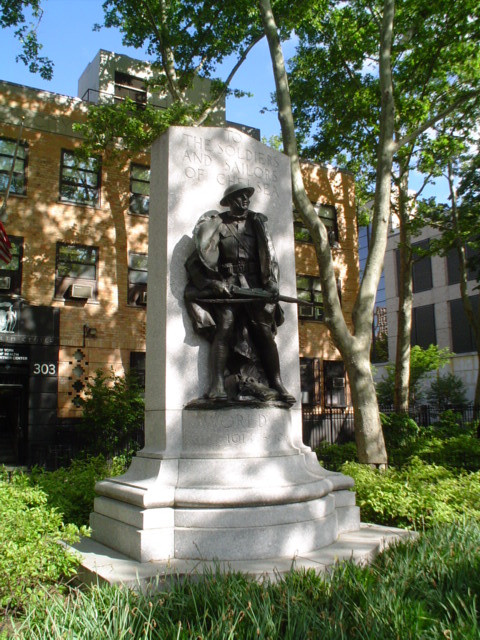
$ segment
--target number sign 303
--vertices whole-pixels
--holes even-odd
[[[56,375],[56,365],[53,363],[33,363],[33,375]]]

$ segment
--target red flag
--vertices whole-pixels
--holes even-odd
[[[12,246],[5,229],[1,221],[0,222],[0,259],[7,264],[9,264],[12,258],[12,254],[10,250]]]

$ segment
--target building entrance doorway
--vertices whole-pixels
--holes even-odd
[[[0,464],[11,465],[17,465],[24,464],[25,459],[27,426],[26,421],[26,395],[24,385],[20,384],[2,384],[0,377]]]

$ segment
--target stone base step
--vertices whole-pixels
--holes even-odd
[[[415,537],[415,533],[391,527],[362,523],[359,530],[340,534],[335,542],[316,551],[288,558],[271,558],[267,560],[240,560],[224,562],[174,559],[163,562],[150,562],[140,563],[89,538],[85,538],[69,549],[80,554],[82,561],[78,575],[78,580],[85,584],[101,582],[112,584],[123,584],[130,587],[143,589],[152,583],[159,589],[167,587],[170,580],[180,578],[195,577],[218,569],[224,572],[241,572],[257,579],[269,579],[274,580],[293,569],[313,569],[318,572],[326,571],[338,562],[352,560],[358,564],[369,564],[376,555],[390,545]]]

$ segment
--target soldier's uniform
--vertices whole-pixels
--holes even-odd
[[[203,297],[217,297],[210,290],[211,281],[220,281],[245,288],[266,288],[278,286],[278,264],[271,239],[266,226],[266,216],[249,210],[243,218],[235,218],[228,212],[215,215],[208,214],[200,218],[193,232],[196,249],[185,263],[190,281],[186,289],[187,306],[196,331],[211,337],[211,331],[216,324],[213,318],[223,314],[222,309],[231,309],[232,305],[205,305],[197,304],[193,301]],[[246,309],[251,320],[269,324],[273,332],[284,322],[284,315],[280,305],[273,303],[259,302],[242,305]]]
[[[212,377],[218,390],[221,386],[222,368],[234,349],[243,356],[248,356],[246,349],[238,344],[246,341],[238,336],[247,327],[255,346],[270,384],[289,404],[295,401],[284,388],[280,376],[278,354],[274,340],[275,328],[285,320],[281,308],[277,303],[263,300],[238,304],[229,304],[227,291],[230,284],[246,288],[260,288],[274,293],[278,291],[278,262],[266,224],[267,218],[262,214],[249,210],[235,213],[231,210],[217,214],[204,214],[198,221],[193,233],[195,249],[185,264],[190,279],[185,291],[187,307],[196,331],[203,334],[212,341]],[[236,185],[226,191],[221,204],[228,204],[227,194],[232,195],[238,191],[246,191],[250,197],[254,189],[241,185]],[[201,299],[220,298],[226,298],[225,303],[215,304],[202,303]],[[211,398],[224,397],[225,391],[209,394]]]

